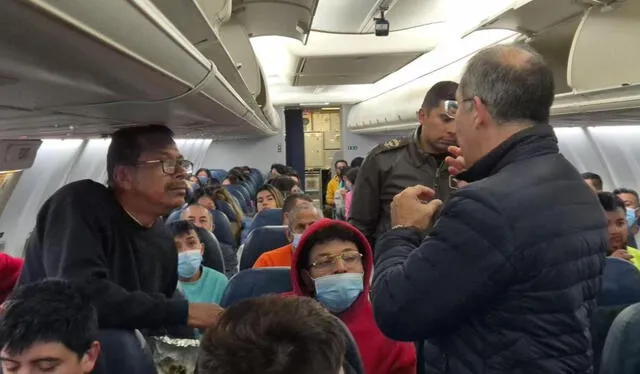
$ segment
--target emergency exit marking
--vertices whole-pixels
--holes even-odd
[[[347,148],[348,150],[353,151],[358,150],[358,146],[356,145],[349,145]]]

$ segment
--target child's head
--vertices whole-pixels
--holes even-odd
[[[346,186],[348,190],[352,190],[356,183],[357,176],[358,174],[359,168],[355,167],[349,169],[344,176],[345,187]]]
[[[24,372],[35,373],[44,372],[58,374],[89,374],[93,369],[100,351],[100,346],[97,340],[98,328],[97,312],[87,296],[76,286],[67,281],[53,279],[18,287],[2,306],[0,325],[0,359],[4,373]]]

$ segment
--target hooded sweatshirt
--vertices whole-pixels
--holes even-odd
[[[23,260],[19,258],[15,258],[4,253],[0,253],[0,305],[9,296],[16,284],[23,265]]]
[[[373,268],[372,250],[366,238],[356,228],[345,222],[336,220],[322,219],[306,229],[294,254],[291,270],[291,278],[294,294],[301,296],[307,296],[314,297],[314,293],[306,288],[301,277],[301,271],[307,265],[299,263],[300,255],[312,249],[306,243],[309,236],[332,225],[338,225],[355,232],[361,243],[354,243],[363,251],[364,283],[363,292],[347,310],[337,315],[348,327],[358,346],[366,374],[416,374],[416,352],[413,343],[395,342],[384,336],[377,326],[374,318],[372,306],[369,299],[370,280]]]

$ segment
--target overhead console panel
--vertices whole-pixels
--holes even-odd
[[[220,2],[218,10],[210,8],[205,12],[196,1],[181,1],[180,11],[167,18],[162,10],[148,0],[77,1],[73,0],[26,0],[0,2],[0,127],[0,137],[39,137],[46,133],[56,137],[73,136],[94,136],[112,132],[115,127],[131,124],[166,123],[183,136],[216,136],[222,133],[232,136],[249,136],[274,134],[279,128],[267,118],[238,72],[232,59],[221,44],[214,55],[207,56],[197,48],[197,42],[204,38],[213,42],[216,37],[209,19],[223,21],[225,4]],[[167,2],[156,0],[160,7],[172,5]]]
[[[255,37],[269,35],[275,35],[293,38],[301,41],[306,42],[306,38],[311,28],[311,25],[319,0],[233,0],[233,15],[237,17],[238,21],[244,25],[249,33],[249,37]]]

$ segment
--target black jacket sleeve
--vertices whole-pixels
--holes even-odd
[[[78,193],[72,194],[66,193],[52,198],[39,214],[37,226],[40,228],[38,244],[42,247],[42,260],[46,276],[78,281],[91,294],[99,316],[99,324],[101,328],[127,329],[157,328],[161,327],[186,324],[188,315],[188,304],[186,300],[171,300],[161,293],[153,294],[142,292],[130,292],[111,281],[105,254],[108,249],[106,237],[109,233],[108,218],[100,215],[105,213],[103,207],[91,201],[90,197]]]
[[[375,268],[372,290],[372,301],[376,320],[382,332],[393,340],[414,341],[438,337],[447,334],[469,315],[480,309],[506,287],[512,269],[508,257],[512,244],[507,223],[490,200],[474,191],[459,190],[445,207],[431,234],[423,241],[419,232],[409,229],[396,229],[382,235],[375,249]]]
[[[367,238],[371,245],[374,245],[374,238],[380,218],[380,192],[381,186],[380,173],[378,164],[375,153],[372,152],[368,155],[359,171],[356,183],[353,189],[353,195],[351,204],[349,222],[361,231]]]

